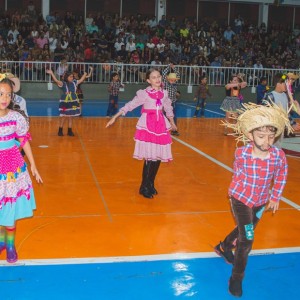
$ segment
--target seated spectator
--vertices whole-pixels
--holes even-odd
[[[85,20],[85,23],[86,31],[91,24],[92,26],[92,23],[94,20],[93,16],[91,15],[93,14],[88,14],[88,16]]]
[[[45,37],[43,32],[40,32],[39,36],[36,40],[35,38],[35,42],[41,50],[42,48],[43,50],[44,45],[49,43],[48,39]]]
[[[65,54],[63,53],[65,52],[63,48],[62,50],[61,44],[62,43],[58,42],[55,50],[54,51],[53,56],[54,62],[59,62],[63,59]]]
[[[157,21],[155,16],[151,16],[153,17],[148,21],[148,25],[150,28],[150,30],[152,30],[157,27]]]
[[[128,54],[129,56],[127,49],[126,51],[125,45],[122,45],[121,48],[121,50],[117,51],[117,56],[120,56],[123,62],[126,63],[128,60]]]
[[[135,50],[136,50],[136,45],[133,39],[134,38],[129,38],[129,40],[126,44],[126,49],[128,52],[129,53],[130,53]]]
[[[224,32],[223,36],[225,40],[228,44],[231,44],[233,37],[235,34],[234,30],[233,32],[230,26],[228,26],[226,30]]]
[[[117,38],[117,39],[114,44],[114,49],[115,53],[116,53],[121,50],[121,46],[124,45],[125,45],[123,41],[121,36],[119,35]]]
[[[222,65],[218,56],[217,56],[211,64],[211,67],[215,67],[214,68],[210,70],[209,79],[210,77],[210,84],[216,84],[223,85],[224,83],[224,74],[221,68],[220,68]]]
[[[94,22],[93,20],[91,24],[87,26],[87,29],[86,29],[89,34],[91,35],[95,32],[98,33],[99,31],[98,25],[97,27],[95,20]]]

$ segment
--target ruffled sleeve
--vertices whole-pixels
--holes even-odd
[[[166,113],[166,116],[169,117],[174,117],[173,109],[171,100],[168,96],[168,94],[166,90],[164,90],[163,106]]]
[[[16,119],[16,138],[20,139],[21,141],[21,147],[29,140],[31,140],[31,137],[29,131],[28,133],[29,127],[29,125],[27,121],[20,113],[16,112],[15,111]]]
[[[130,111],[134,110],[135,108],[144,104],[147,98],[146,97],[146,92],[143,90],[139,90],[138,92],[137,90],[136,96],[123,107],[119,110],[121,111],[123,116],[126,115],[127,112]]]

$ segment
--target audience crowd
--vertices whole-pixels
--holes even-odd
[[[264,23],[258,27],[237,16],[231,26],[224,25],[217,21],[201,20],[198,25],[193,21],[186,18],[180,22],[174,17],[163,16],[157,21],[155,16],[149,17],[139,14],[120,18],[117,14],[113,15],[100,12],[88,15],[86,19],[82,16],[76,16],[71,12],[61,13],[57,12],[49,14],[45,19],[32,6],[23,12],[6,13],[0,17],[0,61],[24,61],[23,67],[27,74],[31,74],[32,62],[36,62],[35,67],[36,72],[42,74],[41,68],[45,68],[44,64],[38,64],[38,62],[71,62],[131,64],[167,65],[171,63],[186,66],[198,66],[205,71],[205,66],[250,68],[261,69],[298,69],[300,58],[300,28],[287,28],[280,25],[269,24],[267,29]]]

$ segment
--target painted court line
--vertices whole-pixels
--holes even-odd
[[[210,110],[206,108],[205,107],[205,111],[206,111],[219,115],[223,117],[225,117],[225,114],[220,113],[215,111]],[[189,104],[183,103],[178,103],[181,105],[193,108],[195,109],[195,106]]]
[[[199,252],[197,253],[179,253],[169,254],[153,255],[131,256],[109,257],[80,258],[54,259],[28,259],[20,260],[16,263],[12,265],[4,262],[4,260],[0,261],[0,266],[20,266],[51,265],[88,264],[110,263],[127,262],[137,262],[158,261],[181,260],[193,259],[210,258],[215,258],[220,257],[214,252]],[[287,248],[277,248],[256,250],[252,250],[250,255],[252,256],[291,253],[296,253],[300,252],[300,247],[291,247]]]
[[[183,145],[187,147],[211,161],[225,169],[231,172],[234,170],[221,162],[205,153],[193,146],[187,143],[176,137],[172,136],[172,138]],[[282,197],[281,200],[287,204],[298,210],[300,210],[300,205],[299,205],[292,201],[284,197]]]

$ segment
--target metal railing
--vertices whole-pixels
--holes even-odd
[[[58,79],[66,70],[71,71],[77,70],[81,73],[89,71],[89,66],[93,66],[93,75],[85,81],[91,83],[109,83],[111,80],[111,74],[115,72],[119,73],[121,82],[129,84],[134,83],[140,84],[146,82],[146,72],[151,68],[156,68],[163,70],[167,65],[132,64],[112,63],[86,63],[70,62],[63,65],[57,62],[27,61],[0,61],[0,73],[10,72],[19,77],[22,82],[48,82],[52,79],[45,71],[51,67]],[[176,67],[180,74],[179,85],[184,85],[191,86],[200,84],[199,78],[204,74],[207,76],[209,85],[222,86],[229,82],[232,74],[243,74],[245,80],[250,87],[254,87],[258,84],[261,77],[266,77],[269,86],[273,86],[273,79],[275,74],[280,73],[294,72],[298,74],[299,70],[275,69],[262,69],[235,67],[222,67],[200,66],[187,66],[177,65]],[[300,83],[298,79],[296,85],[297,87]]]

